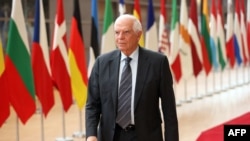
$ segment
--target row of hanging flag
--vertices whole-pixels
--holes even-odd
[[[245,7],[245,0],[229,0],[223,2],[228,7],[223,12],[222,0],[203,0],[199,1],[195,0],[190,0],[188,4],[186,0],[181,0],[179,8],[176,0],[171,0],[171,12],[170,31],[168,31],[166,27],[167,23],[166,10],[166,5],[165,0],[160,0],[160,12],[158,24],[158,28],[155,18],[153,2],[152,0],[148,0],[146,31],[145,34],[145,40],[143,35],[140,42],[140,46],[144,47],[151,50],[163,53],[168,57],[175,82],[177,83],[182,79],[187,80],[192,77],[197,77],[203,70],[207,77],[213,69],[223,71],[227,65],[232,69],[236,66],[249,66],[250,62],[250,2],[247,1],[247,10]],[[134,0],[134,9],[133,14],[141,20],[140,13],[140,7],[139,0]],[[120,4],[119,8],[120,14],[126,13],[126,8],[124,1],[120,0]],[[102,45],[102,52],[105,52],[106,45]],[[225,12],[227,16],[223,16]],[[106,50],[109,51],[114,48]],[[106,39],[101,42],[107,41]]]
[[[74,98],[79,108],[82,109],[86,101],[87,91],[87,81],[88,81],[86,60],[85,55],[85,47],[81,27],[81,20],[79,4],[78,0],[74,0],[74,9],[71,24],[69,43],[67,45],[66,32],[66,22],[64,18],[63,0],[57,0],[57,6],[52,45],[50,49],[48,45],[46,29],[43,4],[43,0],[36,0],[35,6],[34,34],[31,51],[28,42],[28,38],[21,0],[12,0],[12,10],[10,19],[7,44],[5,56],[2,50],[2,44],[0,50],[0,103],[0,128],[10,114],[10,105],[12,105],[17,115],[24,125],[28,120],[36,111],[36,96],[41,104],[41,108],[45,118],[54,105],[54,92],[53,88],[57,89],[60,95],[64,111],[67,112],[72,104]]]
[[[224,70],[227,64],[232,69],[236,66],[249,66],[250,60],[250,9],[250,2],[247,0],[247,16],[245,10],[245,0],[230,0],[224,1],[227,6],[227,10],[223,11],[222,0],[203,0],[199,3],[195,0],[190,0],[189,11],[187,9],[187,5],[186,0],[181,1],[179,17],[176,8],[176,0],[172,0],[172,14],[170,36],[170,53],[169,58],[174,77],[177,83],[182,79],[188,79],[192,76],[197,77],[201,71],[205,71],[206,77],[213,70]],[[226,13],[226,19],[224,19],[224,13]],[[210,9],[209,7],[209,3],[210,1]]]
[[[53,38],[50,49],[48,48],[43,5],[42,0],[36,0],[35,9],[34,35],[31,51],[29,47],[26,29],[24,20],[22,5],[20,0],[13,0],[12,5],[12,9],[9,27],[8,38],[5,56],[2,51],[2,47],[0,43],[0,112],[0,128],[10,114],[10,105],[12,105],[20,120],[24,125],[35,112],[36,108],[35,99],[37,97],[41,104],[43,114],[46,117],[54,104],[53,86],[57,89],[60,95],[64,111],[67,112],[72,104],[73,98],[81,110],[86,102],[88,75],[97,56],[115,49],[114,34],[113,26],[114,22],[113,8],[110,0],[105,0],[104,22],[101,43],[101,47],[99,47],[98,30],[98,14],[97,9],[98,5],[97,0],[91,0],[91,39],[90,58],[87,68],[85,53],[85,46],[81,26],[81,18],[78,0],[74,0],[74,10],[71,22],[69,44],[67,44],[66,33],[66,22],[64,18],[63,0],[57,0],[57,8],[54,29]],[[250,11],[248,11],[247,20],[246,19],[244,0],[227,0],[227,11],[222,10],[222,0],[211,0],[210,9],[209,14],[208,0],[202,0],[200,5],[201,9],[200,18],[198,17],[198,4],[196,0],[190,0],[189,7],[186,0],[181,1],[180,9],[178,9],[177,0],[172,0],[171,15],[170,32],[167,31],[166,6],[165,0],[160,0],[160,11],[158,29],[155,18],[153,0],[148,0],[146,32],[142,36],[138,44],[145,48],[165,54],[169,59],[170,64],[175,80],[177,83],[182,79],[187,79],[193,76],[197,77],[204,70],[207,76],[213,68],[224,70],[228,63],[232,69],[237,65],[249,65],[250,49]],[[140,0],[135,0],[134,3],[133,15],[141,21]],[[123,0],[118,1],[120,14],[126,13],[126,5]],[[223,16],[223,12],[227,13],[226,23],[224,23]],[[250,3],[249,1],[247,5],[247,10],[250,10]]]

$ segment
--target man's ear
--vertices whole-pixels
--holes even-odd
[[[142,31],[138,31],[137,34],[137,35],[140,40],[141,34],[142,36]]]

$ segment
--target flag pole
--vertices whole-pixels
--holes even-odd
[[[243,64],[241,69],[243,78],[242,79],[241,85],[244,85],[244,79],[245,81],[244,75],[245,77],[244,70],[244,64]]]
[[[83,138],[87,135],[82,131],[82,109],[79,109],[79,131],[77,131],[73,133],[73,137],[78,138]]]
[[[184,96],[185,102],[188,102],[187,97],[187,88],[186,79],[184,79]]]
[[[44,122],[43,113],[44,112],[40,112],[41,118],[41,141],[44,141]],[[41,110],[42,111],[42,107]]]
[[[177,85],[175,80],[174,78],[173,88],[174,86],[173,90],[174,88],[174,92],[176,92],[176,86],[177,88],[176,84]],[[181,106],[181,100],[179,100],[176,102],[176,106]]]
[[[238,71],[239,67],[236,67],[236,73],[235,78],[236,76],[236,82],[235,87],[237,87],[239,85],[238,80]]]
[[[246,72],[247,74],[247,70],[246,67],[247,69],[247,64],[246,64],[243,70],[243,81],[244,79],[243,84],[247,84],[247,77]]]
[[[16,141],[19,141],[19,120],[17,114],[16,117]]]
[[[216,74],[219,75],[219,70],[218,69],[214,69],[213,76],[213,86],[214,92],[212,93],[217,94],[219,94],[221,90],[218,89],[217,91],[216,86]],[[221,78],[222,79],[220,75],[220,82],[222,81]],[[220,86],[221,86],[221,85],[220,84]]]
[[[60,137],[56,138],[56,141],[73,141],[73,138],[69,137],[66,137],[65,124],[65,115],[63,107],[62,108],[62,122],[63,130],[62,128],[63,133],[63,137]]]
[[[41,103],[39,102],[39,106],[38,105],[36,110],[36,114],[40,114],[40,117],[41,117],[41,141],[44,141],[44,121],[43,121],[44,119],[43,118],[42,106]],[[36,100],[37,101],[37,100]],[[39,100],[38,100],[39,101]]]
[[[195,77],[195,81],[196,85],[195,83],[196,89],[195,88],[196,93],[195,91],[196,94],[196,98],[198,99],[202,99],[201,93],[199,96],[198,91],[198,77],[199,76]]]
[[[248,69],[249,67],[248,76],[248,83],[250,83],[250,60],[249,62],[249,66]]]
[[[187,83],[185,78],[184,80],[184,92],[185,98],[185,102],[189,103],[192,102],[190,97],[189,99],[187,96]]]
[[[213,90],[212,95],[214,92],[214,94],[218,93],[216,92],[215,83],[215,77],[216,69],[214,69],[213,74]]]
[[[246,73],[245,71],[246,75],[245,77],[247,78],[245,78],[246,80],[245,84],[247,85],[249,81],[248,76],[249,78],[249,74],[248,71],[249,65],[246,64],[246,71],[245,69]]]
[[[223,69],[221,67],[220,76],[220,92],[224,91],[223,86]]]
[[[197,87],[198,83],[197,81],[199,81],[197,79],[199,78],[195,78],[195,82],[196,84],[195,85],[196,89],[195,90],[196,98],[199,98],[198,91],[198,85]]]
[[[197,77],[195,83],[196,83],[196,91],[195,94],[197,99],[202,99],[202,97],[201,94],[198,94],[198,78]],[[197,76],[198,77],[198,76]]]
[[[249,65],[248,69],[249,67],[248,76],[248,82],[250,85],[250,63],[249,61]]]
[[[208,74],[207,77],[205,73],[205,96],[209,95],[208,94],[207,89],[207,80]]]
[[[242,67],[241,71],[242,69],[242,74],[243,78],[242,79],[242,83],[240,84],[244,85],[245,81],[244,83],[245,79],[244,77],[245,75],[245,70],[244,65],[243,63]]]
[[[228,82],[229,83],[228,86],[229,89],[232,89],[231,82],[231,69],[229,65],[228,76],[229,74],[228,79],[229,79]]]
[[[246,76],[245,76],[246,78],[245,78],[246,80],[245,84],[247,85],[249,81],[249,79],[248,78],[249,77],[248,68],[249,68],[249,65],[246,65],[246,70],[245,70],[246,72],[245,73],[246,73]],[[247,77],[248,76],[248,77]]]
[[[211,76],[213,80],[212,79],[212,83],[213,87],[212,85],[212,92],[207,96],[211,96],[216,93],[215,84],[215,75],[216,71],[215,67],[213,67],[212,76]]]
[[[41,121],[41,141],[44,141],[44,122],[42,109],[41,102],[40,105],[40,109],[36,109],[38,110],[35,112],[40,113]]]

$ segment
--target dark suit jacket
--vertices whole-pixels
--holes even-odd
[[[163,141],[165,137],[165,141],[178,141],[178,124],[176,111],[175,98],[173,88],[173,83],[168,61],[164,55],[144,49],[139,46],[139,52],[137,76],[136,80],[135,97],[134,105],[135,105],[134,113],[135,117],[135,132],[136,132],[138,141]],[[98,141],[113,141],[116,123],[117,105],[118,83],[120,59],[121,54],[118,49],[107,54],[100,56],[96,61],[91,74],[88,85],[88,95],[86,107],[86,136],[98,136]],[[164,132],[162,132],[161,122],[162,124],[161,114],[159,106],[159,98],[161,98],[162,109],[164,122],[163,126]],[[164,137],[161,134],[164,133]]]

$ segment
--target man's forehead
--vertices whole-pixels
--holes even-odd
[[[117,24],[115,25],[115,29],[124,30],[132,30],[132,26],[127,25],[129,24],[120,23],[122,24]]]
[[[115,28],[115,31],[132,31],[132,29],[130,28]]]

